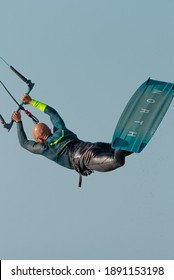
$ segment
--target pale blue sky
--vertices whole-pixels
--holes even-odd
[[[173,123],[174,115],[172,103],[161,125],[144,151],[128,158],[124,167],[113,172],[105,173],[96,173],[84,179],[82,189],[78,189],[78,174],[41,157],[32,154],[21,148],[18,142],[15,125],[9,132],[0,127],[1,142],[0,149],[1,160],[0,165],[1,175],[0,218],[1,222],[0,239],[0,259],[174,259],[174,227],[173,223],[174,207],[173,167],[173,142],[174,136]],[[174,82],[173,70],[174,66],[174,2],[170,0],[119,0],[29,0],[1,0],[0,17],[1,44],[0,55],[35,83],[31,96],[52,106],[59,111],[69,129],[73,130],[82,140],[110,142],[117,122],[129,99],[138,87],[149,77],[160,80]],[[1,79],[7,86],[18,100],[27,88],[14,74],[10,72],[8,67],[0,61]],[[9,121],[13,111],[18,108],[1,87],[0,113]],[[25,129],[29,138],[31,137],[32,122],[23,115]],[[28,108],[41,120],[50,124],[47,117],[33,108]]]

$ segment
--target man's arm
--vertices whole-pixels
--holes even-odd
[[[70,136],[76,138],[78,137],[73,133],[73,132],[66,128],[65,124],[63,120],[60,116],[56,110],[49,106],[39,101],[37,101],[31,98],[28,94],[24,94],[21,98],[21,101],[25,104],[29,104],[33,106],[43,112],[49,115],[50,117],[50,119],[53,125],[53,135],[48,138],[47,140],[47,144],[51,145],[51,146],[56,144],[65,137]]]
[[[52,123],[55,128],[60,131],[60,135],[61,134],[63,129],[65,128],[65,124],[63,120],[55,109],[39,101],[32,99],[28,94],[24,94],[21,98],[21,101],[25,104],[29,104],[36,108],[42,112],[49,115]]]
[[[21,146],[25,149],[33,153],[38,154],[42,154],[46,147],[44,144],[35,142],[36,141],[28,140],[25,132],[23,126],[21,118],[20,112],[14,112],[12,116],[12,119],[16,122],[17,128],[18,138]]]

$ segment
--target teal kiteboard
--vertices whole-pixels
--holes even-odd
[[[114,132],[112,140],[112,148],[117,149],[138,153],[142,151],[151,139],[162,120],[170,105],[173,99],[174,95],[174,84],[155,80],[149,79],[140,86],[131,98],[124,110],[119,120]]]

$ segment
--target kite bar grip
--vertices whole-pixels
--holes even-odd
[[[24,102],[21,102],[19,106],[19,108],[23,106],[24,104]],[[26,93],[27,94],[29,94],[32,88],[30,89],[30,87]],[[33,83],[33,86],[32,87],[35,85]]]
[[[12,66],[10,66],[10,69],[21,79],[28,85],[29,89],[30,90],[26,93],[29,93],[32,89],[34,87],[34,83],[31,82],[31,80],[29,80],[20,73]]]
[[[10,66],[10,69],[21,79],[28,85],[28,92],[27,90],[26,94],[29,94],[32,89],[33,88],[35,84],[30,81],[32,80],[29,80],[20,73],[12,66]],[[24,104],[22,101],[20,104],[20,107],[24,105]]]
[[[28,80],[26,79],[28,78],[26,78],[21,74],[12,66],[10,66],[10,68],[19,78],[20,76],[20,80],[21,78],[26,84]]]

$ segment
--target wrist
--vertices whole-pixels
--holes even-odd
[[[32,99],[30,103],[30,106],[31,104],[34,108],[35,107],[41,111],[44,112],[46,107],[47,107],[47,105],[41,102],[34,99]]]

